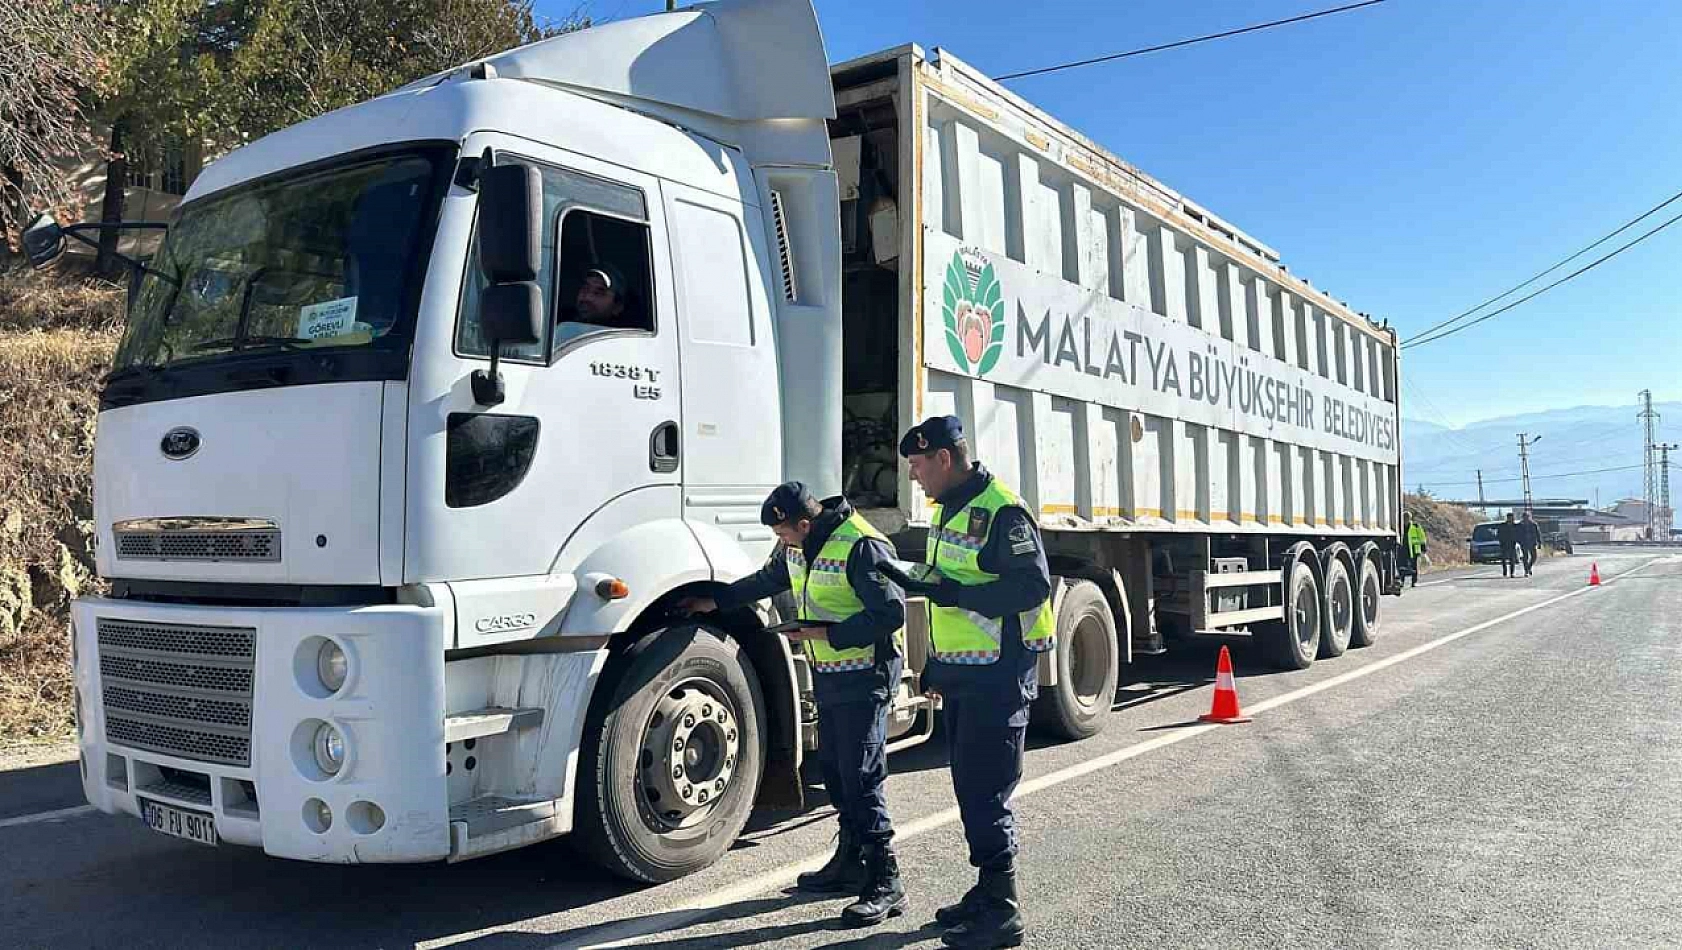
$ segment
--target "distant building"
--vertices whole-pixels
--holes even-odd
[[[1592,512],[1570,523],[1567,532],[1573,543],[1588,543],[1614,541],[1639,541],[1645,538],[1647,526],[1644,515],[1641,520],[1636,520],[1611,512]],[[1566,522],[1562,521],[1562,527],[1566,527]]]
[[[126,150],[123,220],[127,222],[146,221],[167,222],[182,198],[202,170],[206,159],[202,148],[193,143],[169,143],[160,148]],[[112,165],[105,153],[110,140],[109,128],[98,127],[93,130],[95,140],[100,144],[65,162],[64,173],[73,182],[82,204],[79,221],[96,222],[101,221],[107,180]],[[159,232],[134,232],[122,234],[118,249],[124,253],[146,257],[153,253],[160,238]],[[69,241],[66,253],[90,263],[96,251],[80,241]],[[74,222],[62,219],[62,225]]]
[[[1611,513],[1638,524],[1644,529],[1648,523],[1648,505],[1641,499],[1628,498],[1620,500],[1610,509]],[[1674,511],[1670,508],[1658,508],[1656,522],[1660,527],[1660,538],[1668,536],[1674,522]]]

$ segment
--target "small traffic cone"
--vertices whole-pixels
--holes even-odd
[[[1199,717],[1200,721],[1222,724],[1244,723],[1252,721],[1251,717],[1242,715],[1235,685],[1233,667],[1228,647],[1222,645],[1218,659],[1215,688],[1211,711]]]
[[[1601,581],[1596,562],[1591,562],[1591,572],[1589,582],[1589,586],[1594,587],[1601,586]]]

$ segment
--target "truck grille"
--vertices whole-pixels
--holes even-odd
[[[115,532],[117,559],[128,560],[178,561],[244,561],[277,562],[281,560],[281,539],[279,530],[205,531],[130,530]]]
[[[218,627],[99,618],[98,623],[100,674],[108,739],[121,745],[203,761],[240,766],[250,765],[251,712],[255,655],[255,629]]]

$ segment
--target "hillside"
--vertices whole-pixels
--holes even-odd
[[[44,276],[16,269],[0,269],[0,483],[8,487],[0,500],[0,742],[62,736],[73,729],[68,632],[68,601],[93,584],[91,471],[98,379],[108,368],[121,320],[122,291],[110,285]]]
[[[1483,420],[1454,429],[1405,417],[1403,423],[1404,488],[1415,492],[1422,486],[1437,498],[1477,499],[1476,474],[1483,471],[1485,498],[1513,498],[1521,495],[1516,438],[1522,432],[1541,439],[1531,451],[1532,490],[1535,496],[1579,499],[1609,507],[1621,498],[1643,495],[1643,434],[1633,397],[1629,406],[1583,406]],[[1655,403],[1660,416],[1659,441],[1682,442],[1682,403]],[[1676,478],[1672,486],[1682,488],[1682,478]]]
[[[1408,493],[1403,496],[1404,509],[1412,513],[1416,522],[1424,528],[1427,535],[1427,557],[1423,569],[1427,572],[1465,565],[1469,562],[1466,540],[1480,519],[1470,510],[1457,506],[1443,504],[1425,496]]]

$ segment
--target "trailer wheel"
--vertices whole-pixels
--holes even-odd
[[[635,881],[653,883],[670,881],[713,864],[734,841],[749,817],[761,779],[764,760],[764,700],[756,674],[738,644],[707,627],[686,625],[661,631],[625,667],[607,701],[594,708],[585,725],[578,779],[579,798],[575,832],[584,851],[607,871]]]
[[[1075,740],[1091,737],[1103,729],[1113,705],[1119,677],[1119,652],[1114,614],[1097,584],[1084,580],[1075,582],[1064,595],[1056,619],[1056,641],[1054,662],[1058,664],[1057,685],[1042,688],[1032,708],[1031,721],[1040,730],[1064,739]]]
[[[1356,592],[1347,563],[1341,556],[1334,556],[1329,561],[1326,571],[1325,600],[1323,617],[1325,626],[1317,654],[1323,658],[1333,658],[1343,655],[1351,644],[1358,607]]]
[[[1307,670],[1317,655],[1322,632],[1321,616],[1323,605],[1313,567],[1299,559],[1292,567],[1286,601],[1286,618],[1281,621],[1270,621],[1260,625],[1257,634],[1271,661],[1282,670]]]
[[[1357,589],[1357,606],[1354,619],[1354,627],[1350,642],[1353,647],[1366,647],[1372,645],[1378,637],[1382,586],[1378,568],[1372,556],[1361,559]]]

